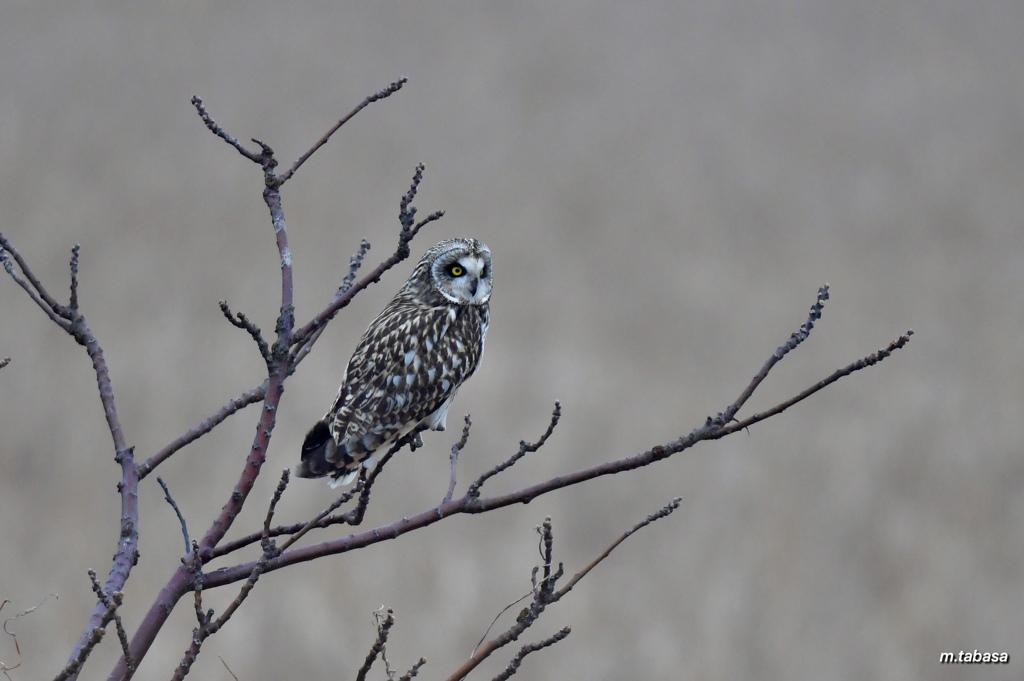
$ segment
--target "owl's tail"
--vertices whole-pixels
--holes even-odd
[[[337,466],[328,460],[328,449],[334,450],[336,445],[326,420],[322,419],[313,426],[306,436],[301,449],[301,459],[294,471],[298,477],[309,478],[318,478],[336,472]]]

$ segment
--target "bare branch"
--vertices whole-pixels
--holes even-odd
[[[464,418],[465,423],[460,440],[452,446],[450,455],[451,469],[449,485],[445,496],[443,502],[447,502],[451,500],[457,483],[457,465],[459,453],[467,445],[471,424],[471,419],[468,413]]]
[[[742,407],[774,366],[808,337],[816,322],[821,318],[825,301],[829,299],[829,286],[826,282],[818,291],[816,302],[812,305],[807,319],[798,330],[792,333],[789,339],[774,352],[735,402],[724,412],[715,419],[721,424],[728,423]]]
[[[282,472],[279,483],[275,491],[270,504],[264,521],[262,538],[265,543],[270,539],[270,531],[272,522],[276,507],[288,485],[290,480],[290,470],[285,468]]]
[[[106,596],[111,592],[101,587],[99,600],[104,609],[99,619],[100,624],[89,628],[84,632],[69,661],[63,670],[55,677],[55,681],[63,681],[76,678],[85,662],[106,633],[105,625],[114,619],[116,609],[120,604],[121,596],[119,591],[116,599]],[[127,662],[134,668],[135,663],[131,658],[127,658]],[[91,570],[94,583],[99,585],[94,573]]]
[[[394,253],[358,282],[350,285],[344,293],[335,296],[334,300],[322,311],[292,335],[292,343],[303,347],[312,344],[312,335],[326,324],[360,292],[371,284],[378,282],[384,273],[410,256],[409,244],[424,225],[439,219],[444,215],[443,211],[437,211],[419,223],[414,223],[416,208],[410,205],[416,196],[425,168],[424,164],[418,164],[410,188],[400,201],[400,221],[401,227],[398,244]]]
[[[293,549],[270,561],[267,567],[269,571],[324,556],[342,553],[394,538],[440,521],[449,516],[465,513],[482,513],[513,504],[528,503],[539,496],[602,476],[616,474],[646,466],[688,449],[702,441],[719,439],[749,425],[754,419],[763,420],[764,416],[756,415],[747,421],[723,426],[723,416],[734,412],[739,400],[715,418],[709,417],[705,424],[672,441],[624,458],[607,462],[555,477],[506,494],[485,498],[479,498],[479,484],[522,457],[519,453],[482,476],[463,496],[386,526],[315,545]],[[873,365],[910,341],[908,333],[894,341],[889,347],[854,363],[805,392],[809,395],[860,368]],[[217,586],[243,579],[251,568],[251,563],[213,571],[205,576],[208,581]],[[541,446],[556,425],[560,412],[557,405],[548,429],[535,445],[520,446],[522,451]],[[777,411],[800,399],[795,398],[773,409]]]
[[[366,677],[378,655],[383,656],[385,646],[389,632],[394,623],[393,611],[390,607],[386,613],[385,617],[379,621],[378,628],[378,634],[376,639],[362,666],[357,673],[356,681],[365,681]]]
[[[510,662],[508,666],[501,673],[494,677],[493,681],[506,681],[518,671],[523,659],[528,654],[542,649],[551,646],[567,637],[571,632],[571,628],[568,625],[551,636],[539,642],[525,645],[520,649]]]
[[[518,639],[521,634],[536,622],[547,606],[560,600],[588,573],[624,541],[639,530],[657,520],[671,514],[679,505],[681,498],[675,498],[672,502],[635,525],[618,538],[593,561],[569,580],[561,589],[555,590],[556,583],[563,575],[563,570],[560,562],[557,570],[553,571],[553,535],[551,518],[547,517],[537,530],[541,537],[540,544],[542,580],[537,580],[538,567],[533,569],[531,580],[533,584],[532,602],[519,613],[514,624],[508,630],[474,650],[473,655],[449,677],[447,681],[460,681],[486,658],[502,647]],[[524,646],[514,658],[504,672],[495,678],[505,680],[516,672],[524,656],[532,652],[554,644],[569,635],[570,627],[566,627],[557,634],[536,644]]]
[[[487,639],[487,637],[494,626],[505,613],[523,601],[534,596],[534,592],[532,588],[531,591],[505,606],[497,613],[488,626],[483,634],[474,647],[470,655],[471,658],[475,657],[477,652]]]
[[[208,611],[204,610],[202,595],[204,587],[204,577],[202,571],[202,560],[198,548],[197,540],[192,540],[190,549],[182,559],[183,564],[189,577],[189,586],[193,593],[193,602],[197,623],[201,627],[205,626],[212,618],[214,613],[212,609]]]
[[[121,523],[114,560],[102,592],[109,594],[120,593],[138,557],[138,469],[134,461],[133,449],[126,443],[117,412],[112,383],[101,346],[78,309],[78,269],[79,245],[73,248],[70,262],[71,288],[70,307],[63,306],[50,296],[24,260],[7,238],[0,234],[0,261],[8,273],[56,324],[83,346],[91,359],[96,377],[100,399],[115,449],[115,460],[122,468],[122,478],[118,488],[121,498]],[[69,678],[74,679],[93,648],[102,636],[102,627],[111,620],[108,606],[100,599],[63,672]],[[16,272],[10,257],[16,262],[24,275],[24,279]]]
[[[198,655],[205,640],[209,635],[208,626],[214,615],[214,610],[204,611],[202,592],[204,587],[203,580],[201,559],[199,558],[198,543],[193,540],[191,551],[181,560],[191,578],[190,584],[193,591],[193,604],[198,626],[193,628],[193,634],[190,645],[171,678],[175,681],[180,681],[188,674]],[[124,672],[129,678],[132,673],[125,668]]]
[[[872,366],[888,357],[895,351],[904,347],[910,340],[914,330],[908,330],[907,332],[891,342],[887,347],[880,350],[837,370],[827,378],[822,380],[793,397],[779,404],[764,412],[756,413],[744,420],[734,422],[725,427],[715,436],[707,439],[717,439],[738,430],[742,430],[756,423],[776,415],[782,412],[842,378],[862,369]]]
[[[368,506],[371,491],[376,480],[382,474],[384,467],[396,453],[408,445],[414,451],[417,446],[421,432],[426,429],[425,425],[417,428],[393,445],[385,455],[380,459],[368,474],[365,467],[361,473],[362,486],[356,507],[344,516],[346,523],[353,526],[361,524]]]
[[[233,313],[229,307],[227,301],[219,301],[219,306],[224,316],[232,325],[249,333],[257,345],[260,353],[264,360],[268,365],[273,361],[269,345],[264,338],[260,329],[256,324],[252,322],[242,313]]]
[[[641,529],[654,522],[669,515],[678,508],[681,502],[681,497],[676,497],[668,504],[658,511],[648,516],[642,521],[638,523],[624,533],[610,545],[593,561],[578,572],[561,588],[553,594],[553,601],[557,601],[564,596],[595,567],[606,558],[624,541]]]
[[[509,468],[528,453],[536,452],[545,444],[557,425],[561,415],[561,407],[560,402],[556,401],[549,425],[538,441],[532,444],[522,440],[518,451],[506,460],[480,476],[468,489],[467,496],[474,498],[478,497],[481,488],[488,479]]]
[[[289,538],[278,551],[285,551],[312,529],[347,522],[347,514],[340,516],[331,516],[339,507],[361,494],[366,483],[365,479],[358,481],[353,488],[343,493],[323,511],[308,522],[272,528],[265,524],[262,532],[251,534],[233,541],[219,545],[202,555],[205,562],[231,553],[266,538],[272,538],[289,534]]]
[[[216,426],[241,409],[251,404],[262,401],[266,395],[268,380],[261,385],[231,400],[217,412],[204,420],[199,424],[177,438],[144,462],[138,466],[140,479],[146,477],[152,470],[179,450],[213,430]]]
[[[364,259],[371,246],[370,241],[362,239],[358,252],[351,257],[349,270],[335,295],[334,300],[338,300],[342,296],[351,288]],[[312,347],[324,330],[325,325],[316,329],[294,354],[291,364],[294,367],[298,365],[312,349]]]
[[[388,97],[398,91],[407,82],[407,78],[401,77],[382,90],[367,97],[349,113],[341,119],[320,139],[307,151],[297,159],[291,168],[279,177],[282,185],[291,178],[294,174],[304,163],[310,157],[329,140],[332,135],[364,108],[370,104]]]
[[[192,575],[195,605],[195,609],[198,625],[194,630],[192,640],[172,679],[180,681],[187,675],[198,656],[205,641],[221,629],[248,597],[265,568],[268,560],[279,553],[274,541],[265,535],[269,528],[277,505],[287,486],[290,477],[288,469],[284,470],[271,502],[264,522],[263,553],[235,598],[217,619],[213,620],[214,610],[204,611],[201,594],[205,586],[201,569],[202,561],[198,543],[193,542],[192,551],[183,559]]]
[[[123,601],[123,595],[120,591],[109,595],[100,585],[96,572],[90,569],[87,573],[90,579],[93,590],[99,599],[107,608],[110,616],[114,622],[119,641],[121,643],[122,651],[126,658],[128,669],[133,672],[136,665],[129,652],[129,642],[120,616],[117,612]]]
[[[399,217],[402,228],[399,241],[399,251],[408,250],[408,244],[424,226],[439,219],[445,215],[443,210],[435,211],[419,222],[415,222],[416,208],[411,205],[418,192],[419,185],[422,181],[425,165],[420,162],[415,169],[413,181],[408,192],[403,197],[400,203],[400,213]]]
[[[167,485],[162,478],[158,476],[157,481],[164,492],[165,499],[174,511],[178,519],[182,531],[186,554],[190,551],[191,540],[187,528],[186,522],[178,506],[170,493]]]
[[[6,251],[15,261],[27,280],[33,290],[37,292],[41,298],[51,310],[57,310],[62,306],[49,294],[23,258],[20,253],[2,233],[0,233],[0,261],[4,262],[4,267],[10,272],[6,255],[2,251]]]
[[[261,159],[260,155],[246,149],[234,138],[225,132],[208,113],[200,97],[194,95],[190,101],[196,109],[200,117],[208,129],[214,134],[222,139],[234,148],[242,155],[246,158],[256,163],[261,163]]]
[[[76,678],[82,666],[93,650],[102,639],[106,632],[102,627],[94,627],[88,629],[85,633],[82,640],[76,647],[73,655],[63,670],[55,677],[54,681],[66,681],[70,679]]]
[[[263,553],[236,597],[216,621],[209,625],[209,635],[216,633],[234,614],[250,594],[256,583],[265,571],[266,563],[279,552],[272,540],[268,540]]]
[[[399,681],[411,681],[411,679],[417,676],[419,670],[422,666],[426,664],[427,660],[421,657],[410,669],[406,674],[399,678]]]
[[[79,306],[78,303],[78,274],[80,245],[76,244],[73,248],[69,266],[70,268],[70,288],[69,309],[73,311],[77,311]]]
[[[62,308],[44,289],[22,258],[20,254],[6,238],[0,232],[0,263],[8,274],[50,318],[55,323],[69,333],[71,333],[71,321],[57,312]],[[15,269],[10,257],[14,258],[25,277],[21,277]]]
[[[223,657],[218,656],[218,657],[229,674],[235,681],[239,681],[237,677],[227,664]]]

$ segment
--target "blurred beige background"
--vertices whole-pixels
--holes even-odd
[[[767,423],[628,476],[610,478],[480,518],[458,518],[393,542],[268,575],[229,626],[209,642],[192,676],[229,680],[219,655],[240,679],[352,679],[374,638],[372,611],[385,604],[397,610],[388,656],[402,672],[424,655],[422,678],[442,678],[464,660],[499,609],[527,592],[540,520],[553,516],[558,555],[574,573],[631,524],[680,494],[680,511],[629,540],[527,635],[533,642],[569,623],[572,636],[524,662],[523,679],[1020,679],[1024,674],[1024,436],[1020,292],[1024,283],[1024,4],[1012,1],[795,2],[119,3],[0,3],[0,226],[58,296],[66,297],[68,249],[82,243],[81,306],[106,352],[127,437],[143,458],[262,378],[251,339],[222,320],[216,301],[225,299],[270,331],[279,301],[279,273],[258,170],[205,130],[188,102],[197,93],[232,135],[264,139],[289,163],[362,98],[404,74],[411,80],[400,94],[361,113],[285,187],[284,202],[295,265],[297,315],[303,322],[329,300],[361,238],[371,240],[373,264],[393,248],[399,203],[418,161],[428,165],[418,207],[448,212],[413,244],[416,256],[441,237],[470,234],[489,243],[496,261],[493,320],[482,370],[460,393],[452,417],[472,411],[475,426],[461,465],[463,484],[542,432],[555,399],[564,401],[564,421],[547,448],[489,486],[493,492],[648,448],[686,432],[733,400],[772,350],[801,323],[820,283],[830,282],[833,296],[812,339],[775,369],[744,413],[768,407],[913,328],[910,347]],[[59,595],[13,624],[25,660],[13,679],[50,678],[59,670],[93,607],[86,569],[107,571],[116,540],[118,476],[87,356],[4,276],[0,286],[0,355],[14,358],[0,376],[0,598],[13,600],[5,616]],[[294,464],[303,433],[327,407],[358,336],[411,270],[406,262],[339,317],[289,384],[264,475],[233,535],[256,528],[279,471]],[[252,407],[159,468],[198,536],[225,500],[251,440],[258,408]],[[444,496],[453,429],[392,464],[380,484],[368,522],[375,525],[428,508]],[[135,625],[183,553],[178,526],[152,475],[141,487],[141,561],[128,585],[125,619]],[[194,618],[182,602],[137,677],[167,679],[187,645]],[[282,505],[281,520],[306,519],[334,498],[326,485],[297,480]],[[941,651],[1009,651],[1008,667],[939,666]],[[119,651],[111,640],[97,652],[82,678],[105,678]],[[510,648],[473,677],[488,679],[514,654]],[[233,587],[207,596],[218,610],[235,595]],[[11,640],[0,638],[0,660],[16,659]]]

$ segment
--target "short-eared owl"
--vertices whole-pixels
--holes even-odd
[[[333,476],[332,486],[348,484],[356,477],[361,466],[371,468],[374,456],[421,426],[444,431],[447,411],[461,384],[473,374],[479,365],[489,321],[489,300],[492,289],[492,257],[487,246],[473,239],[443,240],[425,253],[400,291],[368,327],[349,362],[337,397],[324,418],[317,422],[305,437],[296,474],[301,477]]]

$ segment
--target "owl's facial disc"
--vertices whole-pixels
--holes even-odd
[[[440,293],[451,302],[462,305],[481,305],[488,302],[491,291],[491,265],[489,253],[467,253],[450,260],[442,259],[435,265],[435,282]]]

